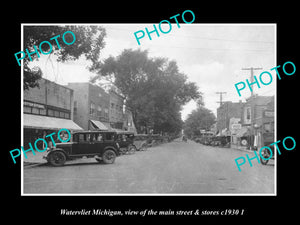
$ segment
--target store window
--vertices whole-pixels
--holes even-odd
[[[74,101],[74,114],[77,114],[77,101]]]
[[[101,116],[101,112],[102,110],[101,106],[98,105],[97,108],[97,116],[101,117],[99,116]]]
[[[91,101],[90,108],[90,115],[94,115],[95,111],[95,104],[92,102]]]
[[[54,111],[50,109],[48,109],[48,116],[54,116]]]

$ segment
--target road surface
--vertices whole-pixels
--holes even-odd
[[[95,159],[81,159],[74,161],[69,161],[64,167],[53,167],[46,164],[34,167],[24,169],[24,194],[274,194],[274,161],[270,161],[268,165],[258,164],[257,160],[252,160],[253,165],[251,168],[248,162],[241,167],[242,171],[238,171],[234,159],[249,154],[249,157],[253,157],[254,153],[228,148],[222,148],[202,145],[189,140],[187,143],[179,141],[175,141],[150,148],[146,151],[140,152],[130,155],[123,155],[117,158],[114,164],[107,165],[98,163]]]

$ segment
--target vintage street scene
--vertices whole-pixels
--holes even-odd
[[[22,145],[20,153],[22,165],[22,195],[276,195],[276,154],[274,145],[276,129],[276,70],[272,69],[276,66],[276,24],[196,24],[181,22],[180,27],[174,23],[154,25],[150,24],[22,24],[23,33],[22,40],[24,49],[16,55],[17,63],[22,64]],[[137,43],[135,32],[145,34]],[[284,71],[290,72],[292,66],[287,63]],[[166,35],[168,29],[173,30]]]

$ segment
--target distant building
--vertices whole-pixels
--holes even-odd
[[[29,142],[33,144],[35,140],[39,138],[45,138],[45,136],[49,134],[64,128],[71,130],[82,130],[82,128],[72,121],[73,117],[73,90],[64,86],[60,85],[56,83],[43,78],[38,81],[39,87],[31,88],[24,90],[23,95],[23,117],[24,139],[24,148]]]
[[[78,124],[85,130],[106,130],[110,129],[109,118],[110,98],[109,94],[104,91],[101,87],[92,84],[88,82],[77,82],[73,83],[68,83],[67,87],[74,90],[74,121]]]
[[[231,132],[232,137],[231,142],[231,146],[234,147],[255,150],[260,147],[264,146],[267,142],[274,139],[274,96],[263,96],[253,95],[247,99],[243,106],[242,117],[238,124],[234,125],[234,126],[240,129],[237,129],[233,132]]]
[[[274,133],[274,96],[262,96],[254,95],[247,99],[243,109],[243,113],[242,122],[243,127],[247,127],[247,136],[246,142],[249,149],[257,149],[258,146],[264,146],[263,141],[264,143],[263,137],[267,132]]]
[[[241,101],[236,103],[229,101],[225,101],[217,110],[217,129],[219,133],[228,133],[229,135],[230,125],[230,119],[233,118],[241,118],[242,116],[243,108],[243,104]]]

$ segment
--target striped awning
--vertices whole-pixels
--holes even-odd
[[[107,127],[101,122],[97,120],[90,120],[91,123],[95,129],[104,130],[108,130],[108,127]]]

